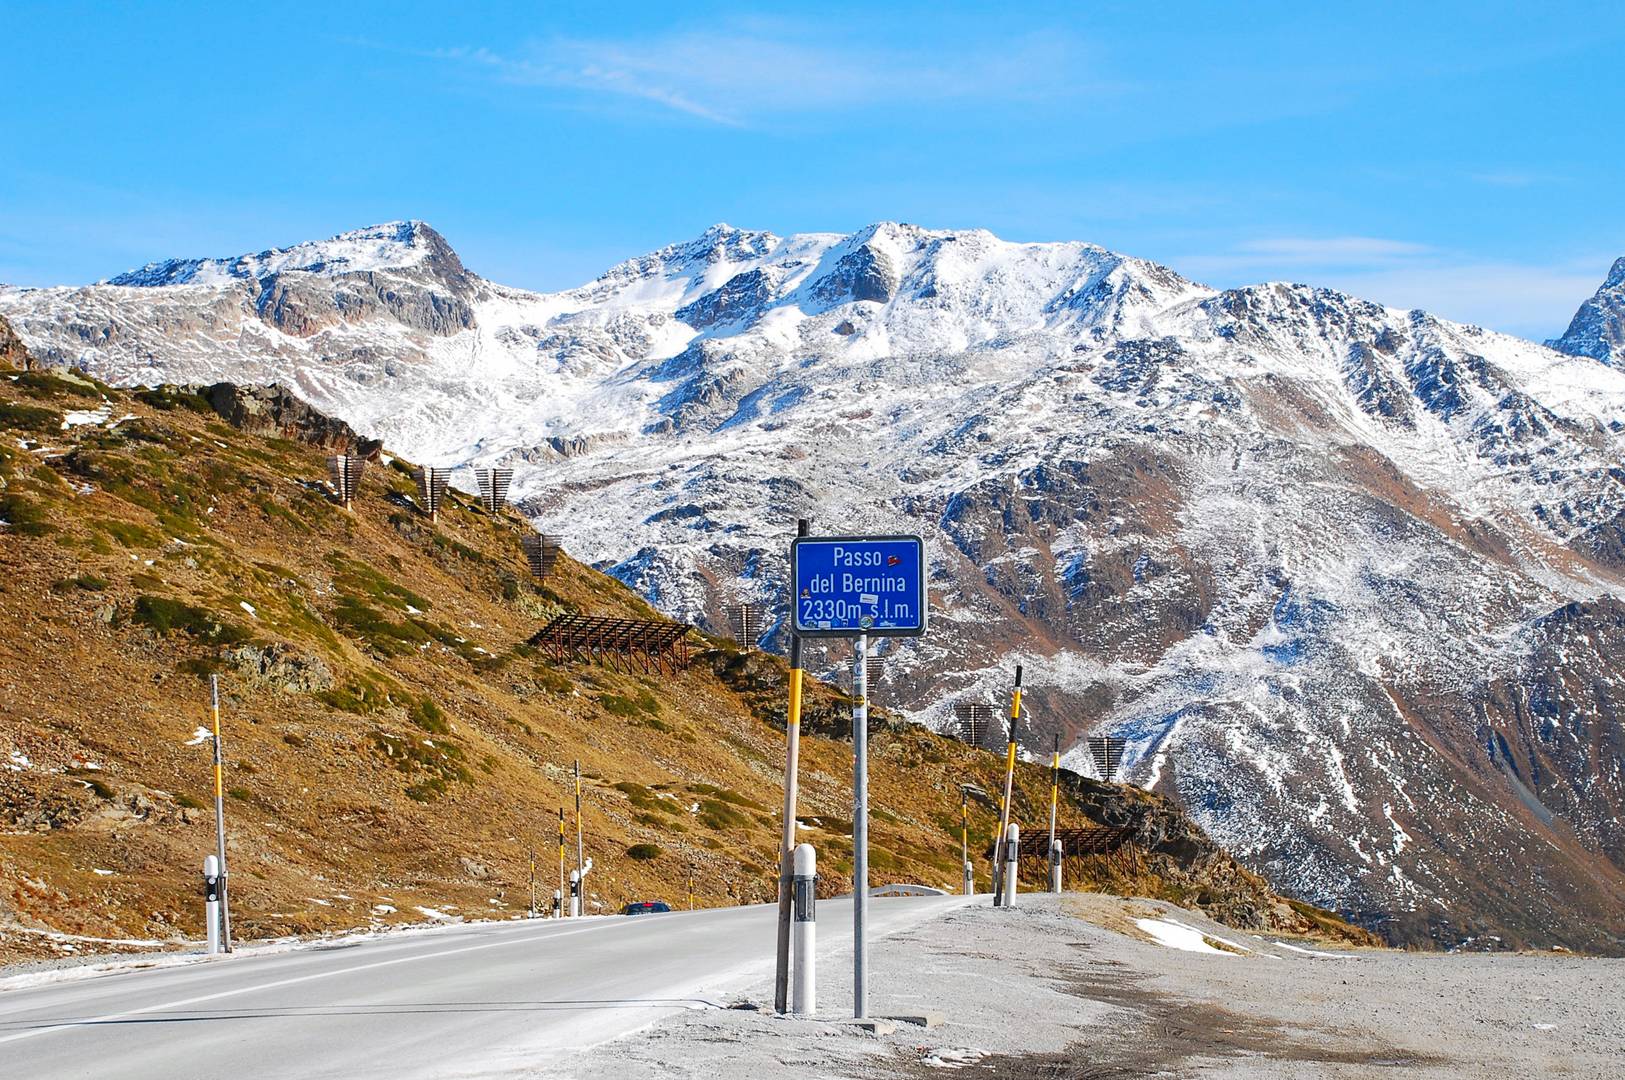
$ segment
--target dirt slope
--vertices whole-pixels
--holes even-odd
[[[616,581],[566,558],[544,584],[529,577],[519,543],[528,526],[512,512],[492,516],[459,494],[432,524],[416,507],[410,467],[279,392],[228,387],[118,391],[71,374],[34,371],[0,377],[0,925],[0,960],[106,948],[106,941],[63,942],[38,931],[167,942],[201,933],[198,863],[212,845],[210,747],[195,734],[208,719],[208,676],[221,677],[236,930],[254,938],[434,916],[513,916],[528,905],[529,851],[536,851],[538,896],[549,898],[557,880],[557,810],[570,802],[569,764],[579,757],[586,779],[584,823],[594,910],[652,896],[683,903],[691,865],[698,905],[768,899],[773,892],[786,673],[781,660],[695,635],[696,662],[679,677],[624,674],[598,666],[555,666],[524,643],[547,618],[564,611],[654,618],[648,606]],[[1111,822],[1135,827],[1148,856],[1130,881],[1106,864],[1077,861],[1076,879],[1178,898],[1245,926],[1346,931],[1309,907],[1283,904],[1161,797],[1066,776],[1062,823]],[[957,887],[959,783],[996,790],[1001,758],[882,717],[872,743],[874,877]],[[844,890],[850,866],[850,754],[846,699],[828,686],[810,689],[803,769],[802,836],[820,845],[827,894]],[[352,512],[339,507],[326,486],[324,454],[347,447],[375,454]],[[1047,770],[1022,766],[1016,817],[1034,825],[1047,815]],[[973,805],[971,846],[979,851],[992,833],[995,807]]]

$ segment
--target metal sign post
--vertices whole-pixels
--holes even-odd
[[[882,536],[834,537],[798,536],[791,546],[792,632],[799,637],[855,637],[853,685],[854,803],[853,817],[854,927],[854,1017],[867,1017],[867,952],[866,925],[868,898],[867,777],[869,637],[874,636],[918,636],[926,632],[928,613],[924,543],[919,536]]]
[[[868,846],[867,733],[868,723],[867,688],[867,663],[868,635],[860,634],[856,641],[853,683],[854,806],[853,827],[854,869],[854,1017],[867,1018],[867,947],[866,928],[869,885],[868,876]]]
[[[213,729],[213,758],[217,844],[219,905],[223,951],[229,954],[232,950],[223,794],[223,752],[221,739],[218,676],[211,675],[211,705]]]

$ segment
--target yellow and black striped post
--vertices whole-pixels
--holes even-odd
[[[559,906],[554,915],[562,916],[565,912],[566,862],[565,808],[561,805],[558,809],[558,836]]]
[[[782,1014],[788,1012],[793,904],[793,852],[797,845],[796,822],[798,794],[799,744],[800,732],[799,725],[802,700],[802,644],[799,636],[792,633],[790,639],[790,661],[786,731],[787,745],[778,899],[779,903],[775,977],[775,1013]],[[797,528],[798,536],[808,536],[811,524],[805,519],[799,519]]]
[[[1006,884],[1004,870],[1006,837],[1012,810],[1013,776],[1017,752],[1017,725],[1020,718],[1021,708],[1023,667],[1019,663],[1016,667],[1007,744],[1006,767],[993,871],[994,875],[995,907],[1002,904]]]
[[[219,864],[218,882],[221,939],[225,953],[232,952],[232,939],[230,927],[230,918],[223,793],[223,751],[221,738],[218,675],[211,675],[211,703],[213,734],[213,762],[216,822],[217,828],[217,856]]]
[[[972,865],[968,856],[968,794],[962,784],[961,789],[961,857],[963,880],[963,892],[966,896],[973,894],[974,884]]]

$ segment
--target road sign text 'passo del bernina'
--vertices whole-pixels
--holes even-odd
[[[924,633],[927,620],[926,578],[923,542],[918,536],[800,537],[793,542],[791,556],[794,597],[794,632],[804,637],[833,636],[912,636]]]

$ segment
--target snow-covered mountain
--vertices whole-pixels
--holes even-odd
[[[959,696],[1001,697],[1012,661],[1028,665],[1031,714],[1020,735],[1035,748],[1062,734],[1072,766],[1090,772],[1080,736],[1107,730],[1129,737],[1129,777],[1180,797],[1212,834],[1287,890],[1385,926],[1391,935],[1625,948],[1625,740],[1617,696],[1625,685],[1625,374],[1583,343],[1619,341],[1619,265],[1557,349],[1320,289],[1276,283],[1216,292],[1159,266],[1079,243],[1011,244],[982,231],[937,231],[884,222],[852,234],[775,235],[724,227],[620,265],[579,289],[536,295],[470,274],[438,233],[412,221],[241,258],[160,263],[91,287],[0,291],[0,308],[38,356],[123,382],[277,381],[419,461],[514,464],[523,505],[578,556],[610,568],[672,614],[716,625],[723,602],[779,599],[795,518],[832,532],[922,531],[932,544],[933,633],[894,646],[876,697],[940,726]],[[833,646],[814,657],[832,671],[845,655]]]
[[[1605,281],[1592,298],[1583,303],[1563,336],[1547,343],[1554,348],[1573,355],[1590,357],[1612,365],[1625,363],[1625,256],[1615,261]]]

